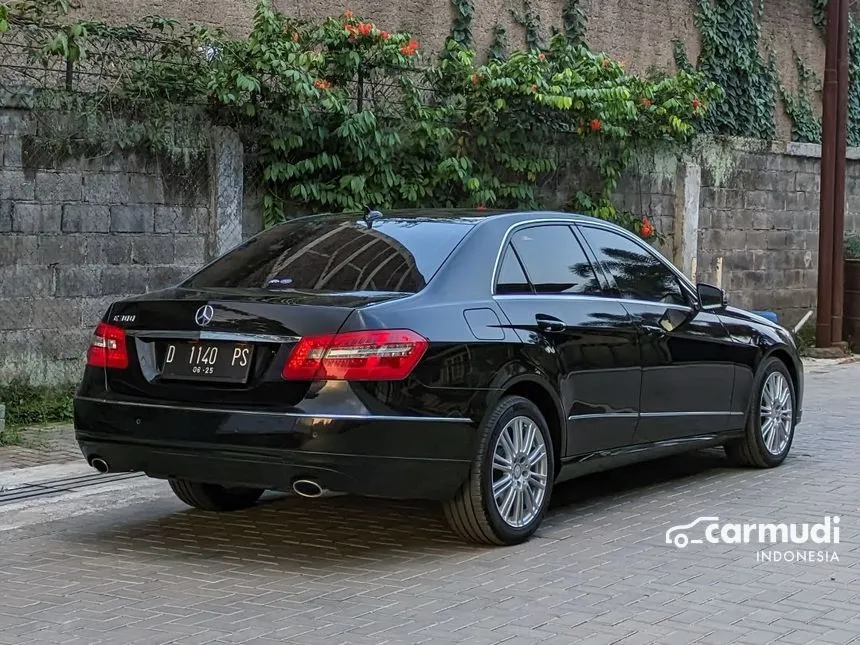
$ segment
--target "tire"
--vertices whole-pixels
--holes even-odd
[[[796,421],[796,394],[791,377],[784,363],[779,359],[772,357],[765,360],[754,388],[747,417],[744,437],[725,444],[724,448],[729,461],[738,466],[762,468],[772,468],[780,465],[789,453],[793,440]],[[774,407],[769,403],[776,394],[783,402]],[[775,416],[777,420],[768,428],[768,419]],[[769,414],[765,410],[776,410]]]
[[[451,529],[464,540],[475,543],[503,546],[519,544],[530,538],[541,524],[549,504],[554,480],[554,450],[547,423],[537,406],[529,400],[519,396],[509,396],[502,399],[480,428],[479,448],[471,466],[469,477],[454,498],[444,503],[444,512]],[[511,483],[499,492],[498,499],[493,494],[494,480],[499,486],[506,476]],[[525,455],[530,453],[537,460],[528,469],[523,469]],[[531,443],[524,448],[512,445],[514,436],[520,436],[523,444],[531,437]],[[510,464],[502,469],[501,460],[515,454]],[[498,467],[493,467],[497,451],[499,456]],[[516,513],[517,508],[522,509],[518,518]],[[518,508],[517,500],[523,501]]]
[[[169,484],[174,493],[181,501],[190,506],[201,510],[221,512],[235,511],[245,509],[254,505],[263,493],[263,489],[235,488],[228,488],[215,484],[202,483],[178,479],[169,479]]]

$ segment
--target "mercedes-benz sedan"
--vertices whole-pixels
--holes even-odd
[[[85,458],[100,471],[138,471],[167,480],[179,499],[202,510],[227,511],[252,506],[265,490],[289,491],[311,498],[329,491],[372,497],[440,499],[453,530],[469,541],[502,545],[522,542],[535,532],[546,512],[554,483],[583,474],[691,449],[722,445],[733,463],[764,468],[780,465],[788,453],[801,412],[803,370],[791,334],[765,318],[728,306],[720,288],[693,284],[645,242],[615,225],[583,216],[543,212],[396,211],[307,217],[265,230],[173,288],[115,302],[97,327],[75,403],[75,432]]]

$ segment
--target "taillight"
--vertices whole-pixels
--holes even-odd
[[[128,356],[125,331],[119,327],[102,322],[100,322],[96,329],[88,351],[87,362],[88,366],[121,369],[128,368]]]
[[[350,332],[302,338],[293,349],[282,371],[283,378],[290,380],[344,380],[369,381],[402,380],[410,374],[424,354],[428,346],[428,340],[410,330],[378,330]]]

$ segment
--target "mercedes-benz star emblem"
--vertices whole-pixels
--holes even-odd
[[[214,316],[214,311],[211,305],[207,305],[201,306],[197,311],[195,315],[195,322],[201,327],[207,326],[212,320]]]

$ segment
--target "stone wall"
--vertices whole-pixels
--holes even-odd
[[[768,309],[777,311],[784,323],[794,324],[808,311],[816,308],[820,185],[820,146],[805,144],[775,144],[768,146],[740,143],[722,153],[728,166],[703,167],[698,246],[698,271],[700,280],[714,282],[720,279],[736,305],[757,310]],[[845,233],[857,232],[860,225],[860,150],[850,149],[847,166]]]
[[[190,177],[148,157],[129,153],[93,158],[59,159],[39,151],[32,139],[32,126],[24,110],[0,107],[0,382],[23,375],[38,383],[77,379],[90,334],[111,301],[173,284],[210,259],[255,233],[260,227],[259,197],[253,180],[244,181],[243,152],[237,136],[227,130],[213,129],[209,163],[200,164]],[[818,204],[820,195],[818,146],[795,144],[768,144],[736,140],[725,142],[702,141],[685,160],[666,154],[636,159],[619,185],[615,201],[622,207],[650,217],[664,237],[661,250],[688,274],[726,288],[733,304],[756,310],[775,310],[784,324],[793,324],[816,305]],[[860,150],[849,150],[846,232],[860,231]],[[562,207],[583,181],[569,173],[552,187],[549,200]]]
[[[629,210],[651,216],[657,230],[666,237],[659,249],[689,276],[726,288],[733,304],[747,309],[776,311],[782,324],[793,325],[808,311],[816,308],[820,185],[820,146],[808,144],[770,143],[745,140],[700,141],[696,151],[684,161],[664,154],[638,160],[619,184],[616,202]],[[860,232],[860,149],[848,149],[845,227],[846,234]],[[685,218],[692,224],[692,235],[681,236]]]
[[[673,38],[683,41],[691,60],[695,61],[700,48],[698,31],[695,22],[696,0],[581,0],[588,22],[586,38],[591,47],[625,60],[632,71],[644,72],[653,66],[663,69],[673,69]],[[347,8],[390,29],[405,29],[418,36],[426,53],[439,51],[450,32],[455,10],[449,0],[276,0],[272,4],[293,17],[316,20],[321,16],[341,14]],[[83,16],[120,24],[155,14],[221,26],[239,34],[248,30],[256,0],[139,0],[131,3],[113,0],[81,0]],[[762,20],[763,43],[773,44],[782,83],[792,90],[797,84],[797,73],[794,60],[795,51],[812,69],[823,70],[824,40],[812,21],[812,2],[808,0],[779,0],[765,3]],[[525,30],[513,18],[511,9],[522,11],[523,3],[517,0],[474,0],[473,33],[477,49],[482,52],[488,49],[496,23],[506,27],[510,45],[519,48],[525,46]],[[560,27],[565,0],[532,0],[533,9],[540,17],[540,32],[548,38],[552,27]],[[780,136],[789,137],[791,127],[780,106],[776,109]]]
[[[31,127],[25,111],[0,108],[0,382],[23,375],[37,382],[55,382],[76,379],[92,331],[112,300],[174,284],[206,260],[211,227],[208,170],[205,164],[192,178],[180,181],[154,160],[132,154],[57,162],[36,149],[29,137]]]

